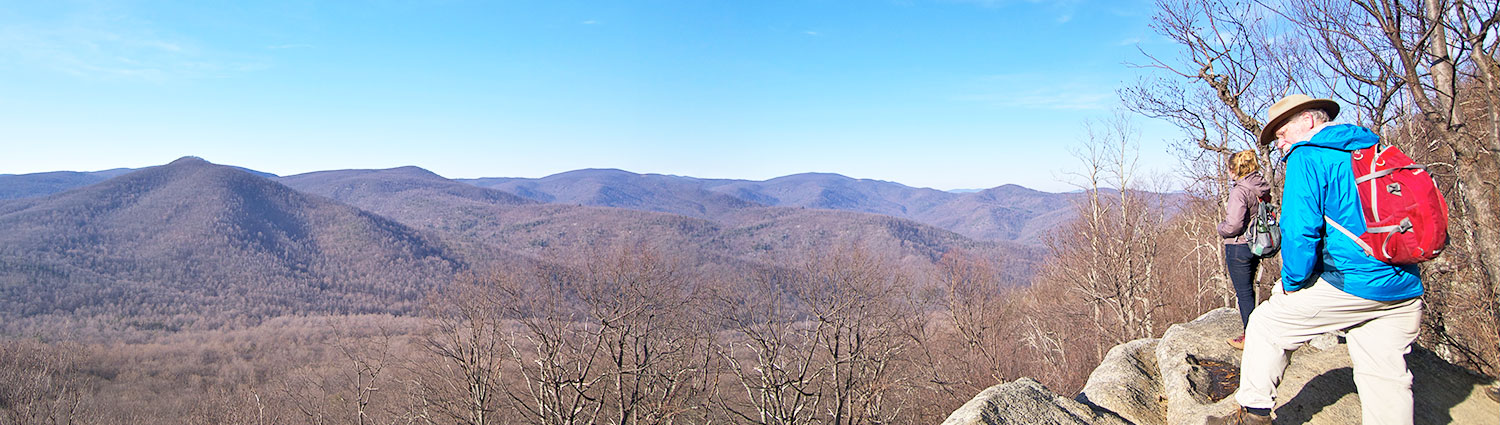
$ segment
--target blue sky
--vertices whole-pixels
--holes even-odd
[[[619,168],[634,172],[758,180],[802,172],[829,172],[940,189],[983,188],[1012,183],[1055,192],[1073,188],[1056,180],[1079,164],[1067,151],[1081,140],[1083,120],[1105,118],[1118,103],[1114,90],[1141,72],[1122,63],[1141,60],[1135,46],[1170,52],[1171,46],[1152,45],[1150,1],[938,1],[422,1],[256,2],[0,1],[0,174],[160,165],[184,155],[285,175],[319,170],[417,165],[451,178],[543,176],[581,168]],[[1178,136],[1164,125],[1140,117],[1142,164],[1166,173],[1172,165],[1163,139]]]

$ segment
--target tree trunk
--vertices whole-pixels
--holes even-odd
[[[1500,276],[1500,220],[1497,216],[1498,211],[1489,198],[1495,189],[1492,181],[1485,178],[1477,146],[1454,144],[1453,149],[1458,161],[1456,172],[1458,191],[1461,196],[1458,204],[1464,209],[1459,224],[1470,242],[1467,247],[1481,274],[1481,283],[1493,300],[1496,295],[1496,278]]]

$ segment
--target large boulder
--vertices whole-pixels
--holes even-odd
[[[1082,403],[1053,393],[1036,381],[1029,378],[1022,378],[1015,381],[990,387],[965,404],[949,416],[941,425],[1000,425],[1004,424],[1069,425],[1130,425],[1127,421],[1107,412],[1097,411]]]
[[[1201,425],[1207,416],[1226,414],[1238,407],[1231,394],[1238,386],[1238,368],[1241,352],[1228,346],[1224,341],[1240,334],[1241,326],[1237,313],[1229,307],[1208,312],[1192,322],[1171,326],[1161,339],[1137,340],[1113,348],[1092,375],[1078,400],[1137,424]],[[1346,344],[1335,335],[1326,335],[1294,352],[1277,392],[1281,395],[1274,413],[1279,423],[1316,424],[1348,424],[1362,421]],[[1417,346],[1406,358],[1414,378],[1415,423],[1420,424],[1500,424],[1500,406],[1482,394],[1485,381]]]
[[[1050,424],[1063,425],[1083,424],[1202,425],[1208,415],[1228,414],[1238,407],[1232,395],[1237,388],[1241,352],[1228,346],[1225,341],[1241,333],[1240,317],[1231,307],[1210,311],[1191,322],[1171,326],[1162,338],[1131,341],[1111,349],[1075,400],[1056,395],[1029,377],[988,388],[952,414],[942,425]],[[1278,423],[1342,425],[1361,422],[1361,409],[1346,344],[1338,335],[1325,335],[1294,352],[1278,389],[1279,398],[1274,413]],[[1482,394],[1488,382],[1418,346],[1406,357],[1414,378],[1415,424],[1500,424],[1500,405]]]
[[[1157,365],[1156,348],[1159,344],[1159,339],[1140,339],[1113,347],[1090,376],[1082,392],[1078,395],[1077,400],[1103,410],[1111,411],[1133,424],[1161,424],[1166,422],[1166,401],[1160,379],[1160,370]]]
[[[1227,412],[1238,407],[1229,395],[1237,381],[1240,351],[1228,345],[1226,341],[1242,333],[1242,324],[1235,309],[1222,308],[1208,312],[1191,322],[1170,326],[1156,347],[1155,355],[1159,366],[1166,405],[1166,424],[1201,424],[1208,415]],[[1229,370],[1234,372],[1234,376],[1226,376]]]

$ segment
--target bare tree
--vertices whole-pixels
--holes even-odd
[[[1255,149],[1260,153],[1261,163],[1268,167],[1265,177],[1279,190],[1280,176],[1269,146],[1259,146],[1257,139],[1263,124],[1256,116],[1280,96],[1295,91],[1308,91],[1303,82],[1310,81],[1310,71],[1297,60],[1305,46],[1276,36],[1285,26],[1269,19],[1267,11],[1251,1],[1223,0],[1158,0],[1152,27],[1156,33],[1174,42],[1180,49],[1175,57],[1142,51],[1146,61],[1136,67],[1157,72],[1157,76],[1147,77],[1118,91],[1125,107],[1141,115],[1170,122],[1183,131],[1185,139],[1172,146],[1180,161],[1182,174],[1194,182],[1185,189],[1194,195],[1222,201],[1227,198],[1233,180],[1226,167],[1229,155],[1240,150]]]
[[[948,252],[939,260],[933,276],[943,291],[942,306],[960,345],[945,350],[958,372],[957,380],[964,385],[960,387],[964,393],[971,394],[1014,377],[1018,372],[1016,346],[1010,342],[1017,339],[1014,324],[1020,318],[1013,305],[1014,289],[1002,283],[997,267],[990,262],[963,251]]]
[[[1080,186],[1085,191],[1079,206],[1080,218],[1048,241],[1055,259],[1043,273],[1043,279],[1068,285],[1076,295],[1088,300],[1096,330],[1113,344],[1154,335],[1157,330],[1156,312],[1166,302],[1159,298],[1156,258],[1165,223],[1165,212],[1139,189],[1135,132],[1125,116],[1117,115],[1106,123],[1088,123],[1086,141],[1076,154],[1083,163]],[[1098,347],[1100,358],[1107,346]]]
[[[565,267],[553,265],[540,265],[515,273],[496,276],[494,288],[497,292],[496,305],[504,311],[504,317],[513,318],[518,328],[504,340],[505,352],[516,366],[517,379],[505,387],[504,392],[515,408],[527,422],[554,425],[590,424],[602,422],[605,396],[602,383],[607,377],[599,371],[605,359],[603,335],[598,326],[587,321],[575,297],[571,277],[575,272]]]
[[[350,363],[345,372],[345,380],[353,387],[350,397],[343,401],[350,403],[355,413],[355,424],[362,425],[373,423],[369,411],[373,396],[380,389],[377,385],[390,357],[392,337],[389,331],[381,328],[377,338],[370,342],[374,349],[370,350],[361,348],[348,343],[340,343],[335,345],[341,356]]]
[[[827,385],[825,394],[826,404],[820,408],[827,417],[821,422],[836,425],[893,422],[904,414],[897,395],[911,385],[910,375],[898,372],[915,348],[913,337],[923,327],[922,316],[912,308],[911,297],[903,290],[912,286],[886,262],[856,247],[839,247],[830,252],[814,254],[804,265],[799,276],[790,289],[792,296],[807,308],[807,316],[813,323],[816,346],[827,363],[823,376]]]
[[[640,423],[653,424],[671,424],[700,408],[705,394],[715,386],[709,334],[700,315],[695,314],[696,296],[690,292],[688,278],[680,266],[663,257],[655,250],[643,247],[628,247],[587,262],[576,284],[579,298],[592,322],[598,324],[597,333],[607,359],[605,370],[610,384],[612,423],[623,425]]]
[[[33,340],[0,340],[0,423],[20,425],[37,424],[67,424],[91,422],[88,410],[90,389],[95,383],[76,371],[87,354],[82,345],[74,344],[60,344],[56,346]]]
[[[432,303],[433,327],[423,341],[428,351],[441,359],[441,367],[426,371],[424,383],[430,398],[444,415],[460,423],[479,425],[493,423],[504,378],[504,365],[509,358],[504,350],[504,323],[497,291],[490,287],[496,282],[466,274],[436,296]]]
[[[1201,313],[1197,308],[1203,282],[1190,279],[1176,279],[1179,263],[1204,256],[1184,258],[1181,254],[1193,251],[1198,239],[1174,240],[1170,235],[1179,228],[1181,220],[1170,220],[1163,199],[1168,196],[1143,189],[1161,190],[1156,180],[1145,178],[1136,163],[1135,133],[1125,115],[1117,115],[1110,121],[1088,123],[1085,137],[1075,154],[1081,161],[1076,183],[1082,190],[1077,198],[1077,218],[1061,227],[1047,241],[1051,256],[1024,297],[1027,301],[1019,333],[1031,357],[1039,360],[1030,367],[1043,373],[1048,385],[1065,390],[1080,389],[1089,369],[1099,361],[1110,347],[1129,340],[1159,336],[1165,325]],[[1206,270],[1205,264],[1193,263],[1191,269]],[[1207,257],[1219,264],[1217,253]]]
[[[703,408],[717,382],[716,358],[710,349],[712,333],[702,315],[688,275],[675,263],[646,247],[635,246],[591,253],[573,265],[532,264],[460,280],[449,289],[449,295],[436,300],[439,323],[427,343],[451,370],[434,381],[450,385],[432,393],[458,395],[452,402],[440,403],[454,420],[476,424],[513,420],[545,424],[667,424],[698,421],[709,414]]]
[[[740,422],[764,425],[798,425],[815,423],[823,396],[820,384],[827,371],[816,350],[817,327],[802,318],[800,306],[787,290],[794,277],[791,273],[778,270],[764,270],[740,283],[719,285],[711,298],[711,305],[718,313],[722,326],[730,334],[717,346],[718,354],[728,365],[727,369],[743,391],[743,400],[733,392],[717,395],[716,403]]]

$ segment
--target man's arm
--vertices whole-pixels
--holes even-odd
[[[1313,169],[1312,158],[1316,152],[1294,152],[1287,160],[1283,197],[1282,217],[1280,222],[1282,235],[1281,259],[1282,263],[1282,279],[1285,291],[1295,291],[1312,283],[1312,275],[1319,257],[1318,245],[1323,235],[1323,220],[1322,201],[1324,190],[1321,176]],[[1302,150],[1318,148],[1301,146]]]

